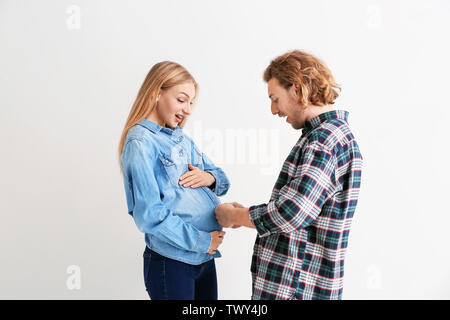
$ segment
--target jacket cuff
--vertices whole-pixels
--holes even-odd
[[[197,242],[196,249],[195,251],[203,253],[207,253],[211,245],[212,239],[210,233],[202,231],[200,231],[199,234],[199,238]]]
[[[222,196],[225,195],[229,188],[230,184],[228,179],[225,175],[221,170],[209,170],[211,171],[206,171],[213,175],[216,181],[215,182],[212,186],[211,190],[218,196]]]

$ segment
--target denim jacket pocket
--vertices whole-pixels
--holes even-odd
[[[180,177],[180,173],[179,175],[178,169],[175,163],[170,157],[170,156],[163,154],[164,155],[159,155],[159,158],[165,170],[167,175],[170,182],[173,186],[179,186],[178,182]]]

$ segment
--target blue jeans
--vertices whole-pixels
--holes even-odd
[[[144,260],[144,279],[147,292],[151,300],[217,300],[218,296],[217,289],[217,279],[214,258],[208,261],[199,265],[192,265],[165,257],[153,251],[146,246],[143,256]]]

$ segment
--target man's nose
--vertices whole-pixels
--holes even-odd
[[[273,115],[276,115],[278,112],[279,111],[278,108],[275,107],[273,103],[271,105],[271,111]]]

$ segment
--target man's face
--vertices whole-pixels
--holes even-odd
[[[280,117],[287,117],[286,122],[290,123],[294,129],[300,129],[304,127],[305,119],[305,113],[303,108],[298,102],[298,97],[295,91],[294,84],[289,89],[285,89],[276,78],[273,78],[268,81],[268,93],[271,100],[271,111],[273,115],[277,115]]]

